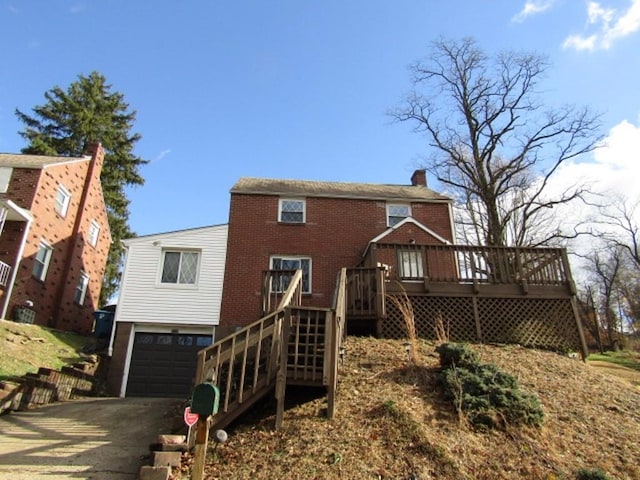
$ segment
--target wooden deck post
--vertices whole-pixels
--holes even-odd
[[[337,316],[334,317],[331,311],[326,313],[326,324],[327,326],[325,330],[327,337],[325,337],[325,343],[329,349],[328,362],[324,364],[328,371],[327,415],[328,419],[333,419],[335,412],[335,399],[337,387],[338,367],[338,347],[340,342],[339,337],[339,329],[337,325]]]
[[[288,358],[288,349],[291,324],[291,309],[287,307],[282,326],[280,338],[280,348],[278,358],[278,365],[275,394],[277,402],[277,408],[275,425],[275,429],[278,430],[281,428],[283,420],[285,396],[286,390],[286,382]]]

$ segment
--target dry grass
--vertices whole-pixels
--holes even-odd
[[[481,433],[459,424],[455,409],[443,400],[438,391],[436,379],[438,360],[433,344],[419,340],[420,366],[408,361],[403,341],[378,340],[369,338],[349,338],[346,344],[348,353],[340,373],[336,417],[328,422],[323,416],[326,405],[322,395],[286,409],[282,431],[273,432],[274,410],[272,403],[253,409],[255,416],[229,429],[229,442],[210,451],[207,473],[208,479],[485,479],[575,479],[577,470],[598,468],[616,479],[640,479],[640,392],[628,383],[597,371],[582,362],[548,352],[529,350],[516,346],[473,346],[483,363],[494,363],[518,379],[522,389],[538,396],[546,414],[542,429],[509,429],[505,432]]]

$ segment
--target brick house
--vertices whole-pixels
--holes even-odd
[[[453,242],[454,236],[451,211],[452,200],[428,188],[424,169],[413,173],[410,185],[396,185],[242,178],[231,188],[227,255],[220,325],[217,338],[261,317],[262,272],[266,270],[285,270],[302,268],[303,272],[303,305],[314,307],[330,307],[336,283],[336,276],[341,268],[362,265],[371,244],[382,239],[408,244],[447,244]],[[418,268],[410,254],[399,265],[390,258],[391,268]]]
[[[0,299],[1,317],[14,319],[81,333],[90,333],[93,326],[93,311],[97,309],[111,238],[100,178],[105,153],[99,143],[92,148],[91,155],[78,158],[14,154],[0,154],[0,217],[3,221],[0,237]]]

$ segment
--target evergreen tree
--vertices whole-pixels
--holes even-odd
[[[57,86],[45,93],[46,103],[33,108],[33,115],[28,115],[17,109],[16,114],[26,127],[19,134],[30,143],[21,152],[31,154],[79,157],[85,154],[89,145],[100,142],[105,150],[105,158],[101,178],[113,242],[109,254],[100,301],[104,303],[117,289],[123,252],[121,240],[134,236],[128,224],[130,202],[126,195],[125,187],[144,184],[144,180],[139,173],[140,166],[148,162],[133,154],[134,145],[142,136],[137,133],[130,133],[137,113],[130,110],[121,93],[113,92],[103,75],[95,71],[87,76],[80,75],[77,81],[69,85],[66,91]]]

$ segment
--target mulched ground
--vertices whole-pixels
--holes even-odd
[[[599,371],[583,362],[553,353],[508,346],[473,345],[483,363],[494,363],[518,379],[523,390],[538,395],[545,413],[544,425],[541,429],[507,427],[505,431],[480,432],[470,428],[449,403],[443,399],[437,384],[438,361],[434,343],[420,342],[417,366],[410,362],[403,341],[351,338],[346,341],[347,353],[340,375],[336,417],[330,421],[325,418],[325,396],[303,397],[292,390],[286,393],[291,404],[285,412],[283,429],[273,431],[275,406],[272,401],[252,408],[252,415],[228,430],[229,442],[211,449],[206,472],[208,479],[514,479],[573,480],[580,469],[599,469],[616,479],[640,479],[640,391],[628,382]],[[188,457],[183,466],[183,478],[188,478],[190,465]]]

